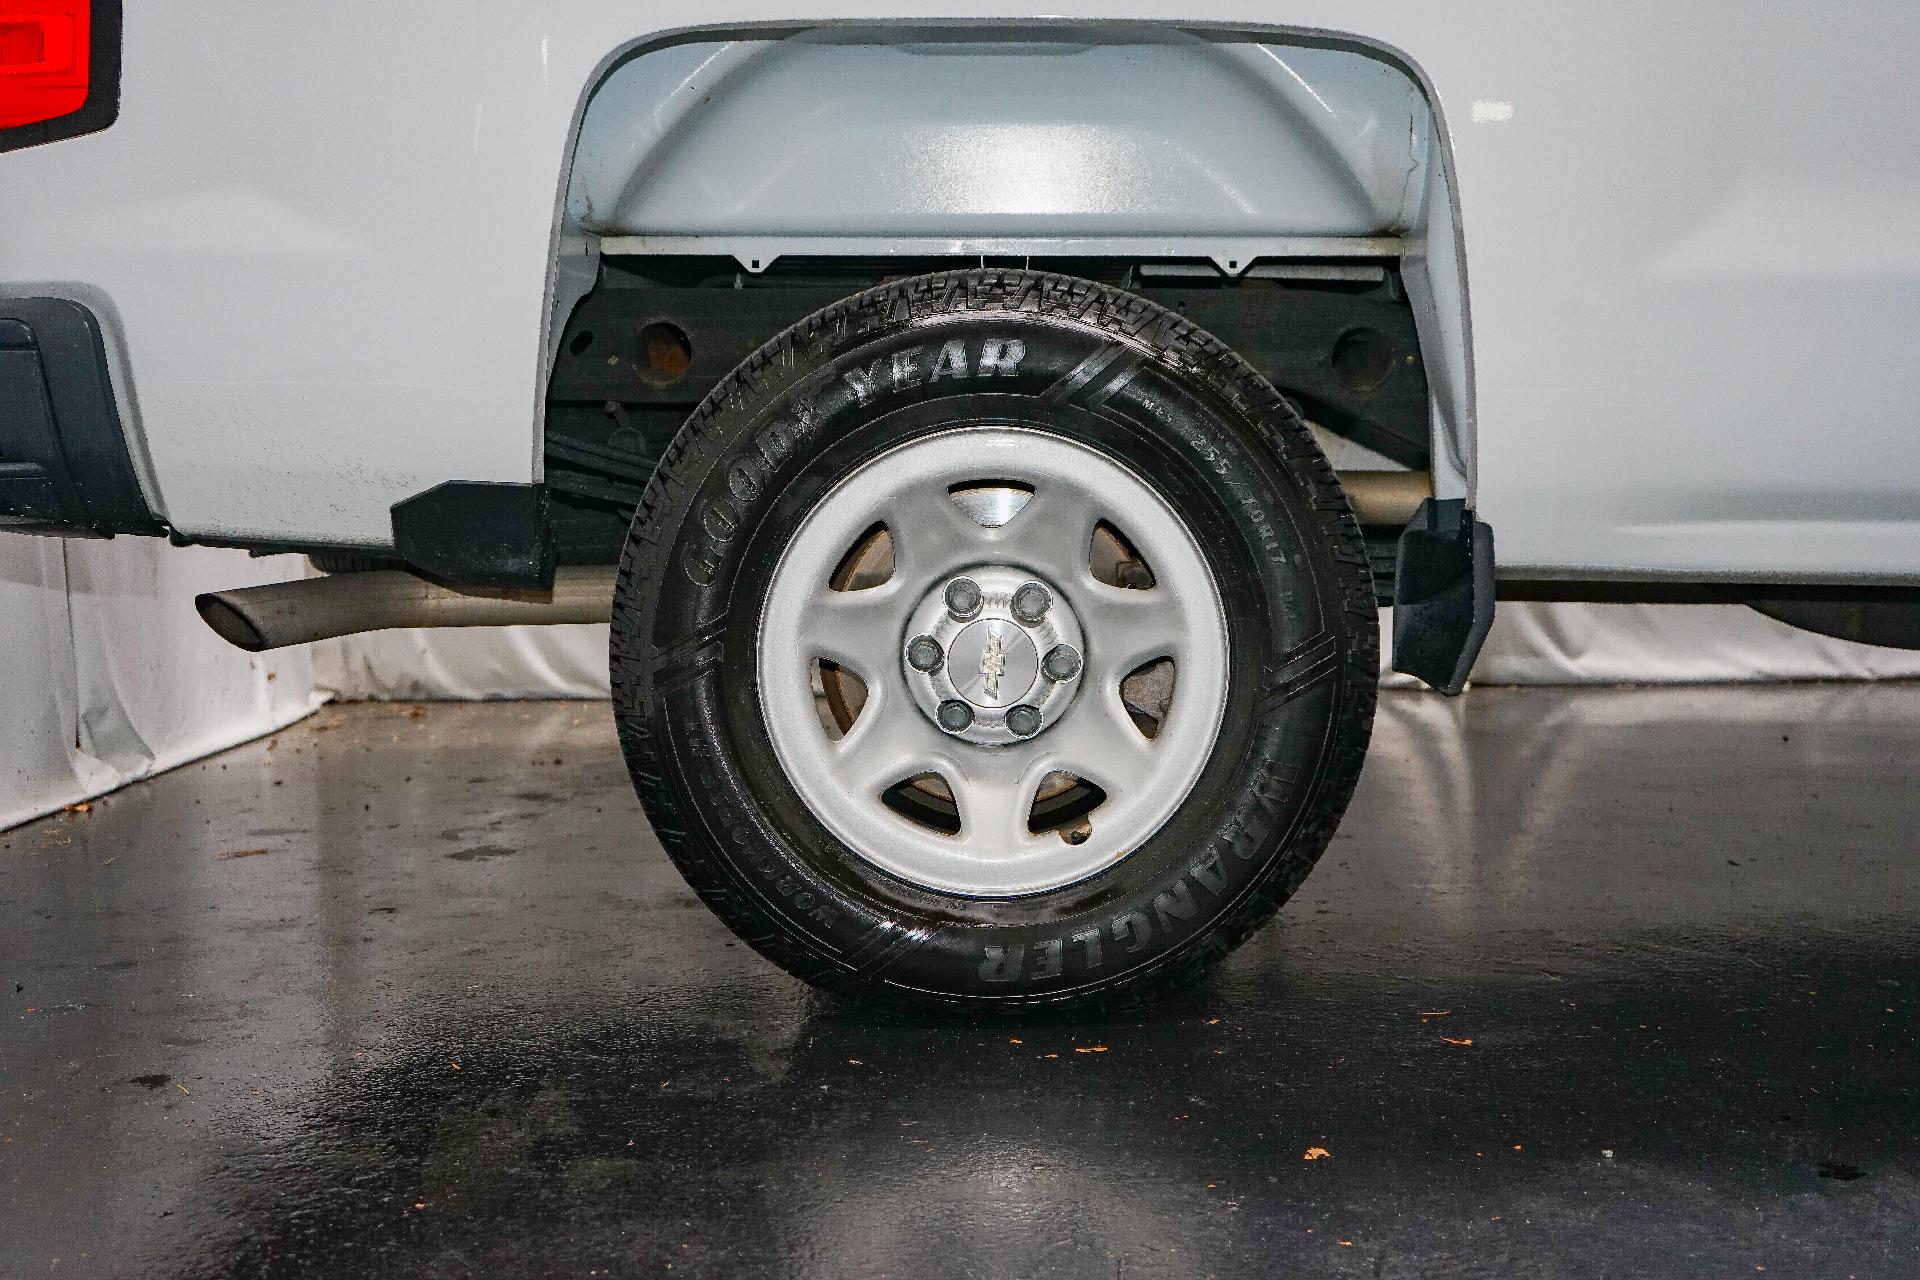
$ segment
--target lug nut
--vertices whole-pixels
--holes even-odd
[[[914,669],[924,673],[931,672],[937,669],[943,664],[945,655],[941,646],[932,636],[923,634],[911,640],[906,651],[907,661]]]
[[[1017,736],[1024,738],[1033,736],[1041,728],[1042,718],[1039,709],[1029,705],[1018,705],[1008,711],[1006,717],[1006,725]]]
[[[982,604],[982,590],[972,578],[961,577],[950,582],[945,589],[945,602],[949,612],[956,620],[966,620],[978,613]]]
[[[1081,655],[1072,647],[1064,643],[1054,646],[1046,655],[1043,662],[1043,670],[1050,679],[1057,681],[1064,681],[1072,679],[1080,672],[1082,664]]]
[[[941,728],[953,733],[963,732],[973,723],[973,711],[966,703],[956,700],[947,700],[940,705],[937,714],[937,720]]]
[[[1046,588],[1037,582],[1027,582],[1017,589],[1012,598],[1011,607],[1017,621],[1029,626],[1037,624],[1044,618],[1052,603],[1052,597]]]

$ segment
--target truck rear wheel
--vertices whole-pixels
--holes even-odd
[[[860,294],[791,327],[725,378],[676,438],[637,512],[616,585],[611,672],[622,745],[657,834],[691,884],[741,937],[796,975],[843,992],[1007,1006],[1137,996],[1199,975],[1285,902],[1325,847],[1359,773],[1371,721],[1377,665],[1376,612],[1363,544],[1336,478],[1291,406],[1241,359],[1176,315],[1115,289],[1054,274],[985,270],[919,277]]]

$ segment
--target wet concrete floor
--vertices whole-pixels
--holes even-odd
[[[817,996],[736,944],[681,884],[645,828],[600,704],[352,706],[0,839],[0,1275],[690,1276],[1707,1276],[1914,1277],[1920,1257],[1920,686],[1702,690],[1477,690],[1461,701],[1387,695],[1362,789],[1337,841],[1298,899],[1208,985],[1137,1016],[1103,1020],[883,1016]]]

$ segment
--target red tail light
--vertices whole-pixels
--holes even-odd
[[[107,127],[117,113],[120,5],[117,0],[0,0],[0,151]]]
[[[91,0],[0,0],[0,129],[44,121],[77,112],[87,101],[90,74],[89,41],[91,21]]]

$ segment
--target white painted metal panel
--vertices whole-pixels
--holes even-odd
[[[1920,157],[1905,134],[1920,92],[1911,73],[1920,10],[1903,3],[1624,3],[1600,7],[1415,0],[1223,0],[1208,20],[1351,34],[1398,50],[1433,91],[1458,187],[1470,308],[1479,499],[1508,570],[1920,580],[1919,366],[1909,329],[1920,302],[1920,257],[1903,231],[1920,190]],[[524,480],[536,474],[544,300],[562,162],[581,96],[613,52],[684,11],[611,0],[548,7],[503,0],[332,8],[201,1],[128,7],[123,118],[106,133],[0,157],[0,282],[11,292],[66,282],[110,297],[135,372],[138,418],[167,518],[195,535],[381,542],[391,502],[445,478]],[[1063,4],[1061,18],[1193,20],[1166,0]],[[850,0],[834,16],[898,22],[951,16],[947,5]],[[769,0],[715,0],[699,16],[718,26],[794,20]],[[969,7],[976,18],[1027,19],[1021,5],[990,0]]]
[[[604,236],[954,239],[1392,236],[1416,226],[1420,217],[1430,117],[1419,86],[1392,64],[1344,50],[1205,40],[1191,34],[1107,27],[997,38],[913,29],[829,28],[782,40],[690,43],[626,62],[598,90],[583,123],[568,202],[570,215],[586,230]]]

